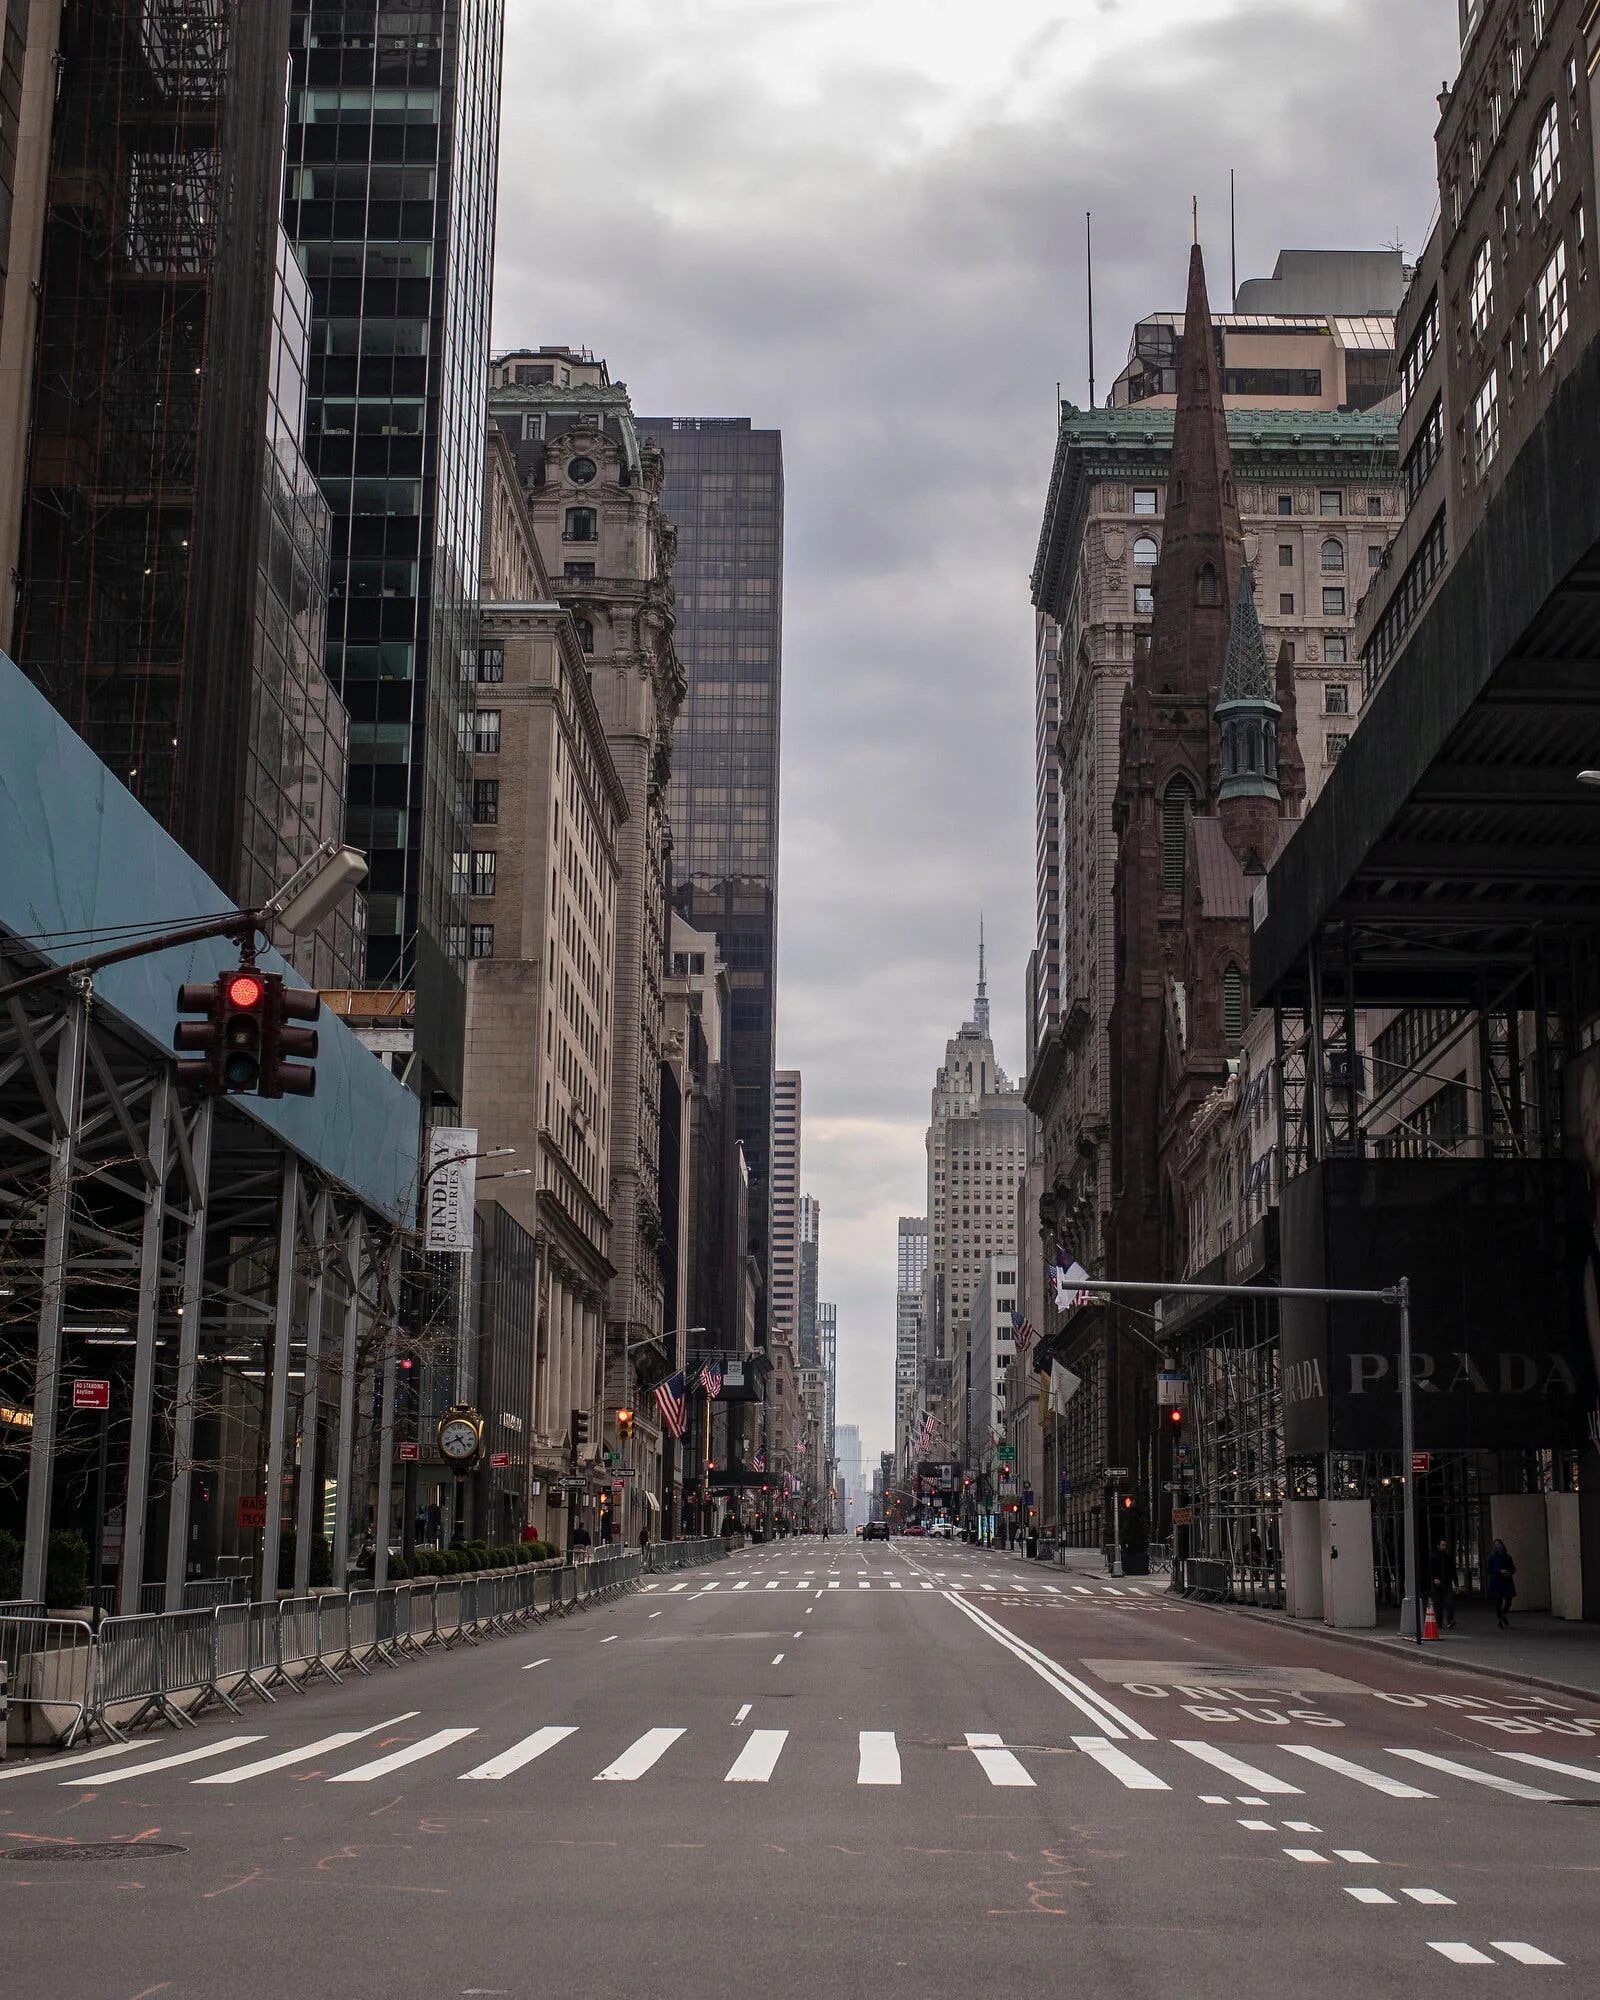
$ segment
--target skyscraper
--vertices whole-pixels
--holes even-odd
[[[771,1343],[792,1344],[796,1338],[799,1315],[800,1240],[800,1195],[802,1083],[800,1071],[786,1070],[775,1073],[770,1181],[771,1189],[771,1234],[768,1320]]]
[[[429,1087],[460,1098],[468,894],[453,858],[470,847],[467,791],[483,478],[482,392],[487,368],[503,15],[501,0],[417,0],[402,11],[373,0],[295,0],[284,217],[314,294],[314,351],[306,447],[334,516],[326,667],[351,716],[347,835],[368,853],[366,981],[415,990],[418,1052]]]
[[[689,681],[689,697],[677,728],[669,799],[674,840],[675,906],[696,928],[717,934],[731,980],[731,1057],[738,1133],[751,1171],[751,1239],[765,1287],[772,1283],[768,1246],[774,1063],[784,496],[781,433],[753,428],[749,419],[639,417],[638,428],[660,445],[666,457],[665,511],[678,530],[676,580],[677,646]],[[765,1294],[757,1309],[764,1340],[770,1302]]]
[[[926,1217],[902,1217],[898,1218],[895,1363],[894,1368],[895,1462],[903,1460],[909,1429],[913,1422],[924,1307],[924,1293],[928,1256],[928,1221]]]
[[[817,1320],[818,1288],[820,1256],[820,1203],[806,1194],[800,1200],[797,1343],[799,1366],[813,1369],[819,1366],[820,1354]]]

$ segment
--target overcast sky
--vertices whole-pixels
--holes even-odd
[[[1198,196],[1214,306],[1226,306],[1228,170],[1238,170],[1239,277],[1269,275],[1279,247],[1420,247],[1432,222],[1434,93],[1456,71],[1457,0],[612,0],[578,12],[537,0],[508,0],[495,344],[567,342],[602,354],[642,411],[745,416],[783,431],[787,495],[778,1061],[804,1073],[803,1185],[823,1206],[821,1295],[839,1303],[839,1420],[861,1425],[867,1463],[891,1444],[896,1216],[924,1209],[923,1133],[942,1044],[971,1011],[979,909],[987,912],[991,996],[1001,1064],[1021,1070],[1024,965],[1033,941],[1033,666],[1029,580],[1053,450],[1055,390],[1086,401],[1083,212],[1095,212],[1097,366],[1103,398],[1141,313],[1182,306],[1193,194]]]

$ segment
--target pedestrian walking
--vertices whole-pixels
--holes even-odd
[[[1516,1565],[1502,1539],[1496,1538],[1493,1543],[1487,1566],[1488,1595],[1496,1610],[1497,1626],[1502,1629],[1509,1629],[1509,1612],[1516,1593],[1515,1577]]]
[[[1455,1562],[1447,1537],[1440,1536],[1433,1553],[1430,1582],[1436,1616],[1441,1630],[1453,1630],[1455,1626]]]

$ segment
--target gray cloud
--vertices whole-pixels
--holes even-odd
[[[1280,246],[1420,244],[1431,221],[1433,92],[1455,69],[1454,8],[1364,0],[1146,0],[1136,11],[1093,0],[1017,34],[999,80],[965,94],[854,33],[863,14],[910,20],[900,1],[621,0],[582,19],[514,0],[508,37],[496,304],[496,340],[581,342],[604,354],[643,408],[745,416],[784,429],[788,505],[779,1054],[805,1075],[804,1185],[824,1203],[823,1294],[840,1302],[842,1419],[860,1422],[869,1455],[889,1442],[895,1215],[920,1211],[927,1095],[945,1039],[970,1009],[978,909],[986,910],[1000,1060],[1020,1067],[1023,968],[1033,935],[1033,627],[1027,587],[1054,441],[1054,385],[1084,400],[1083,211],[1095,210],[1098,373],[1104,395],[1140,313],[1180,304],[1195,193],[1216,301],[1226,293],[1228,168],[1239,171],[1239,273],[1266,274]],[[923,0],[943,32],[994,18],[989,7]],[[1071,55],[1110,30],[1125,39],[1112,53]]]

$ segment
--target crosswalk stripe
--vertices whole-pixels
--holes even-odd
[[[160,1772],[227,1753],[265,1740],[260,1733],[226,1737],[197,1748],[110,1771],[84,1775],[61,1781],[64,1788],[76,1785],[98,1787]]]
[[[463,1781],[495,1781],[507,1777],[542,1755],[576,1732],[575,1726],[547,1725],[533,1732],[497,1756],[460,1775]]]
[[[859,1733],[858,1785],[897,1786],[902,1782],[900,1757],[894,1732],[864,1731]]]
[[[1075,1594],[1090,1595],[1092,1593],[1089,1587],[1081,1585],[1075,1585],[1072,1587]]]
[[[438,1730],[427,1737],[346,1772],[335,1774],[328,1783],[360,1783],[371,1782],[392,1772],[419,1761],[476,1733],[476,1727],[457,1727]]]
[[[1375,1771],[1316,1746],[1289,1744],[1279,1744],[1279,1749],[1352,1779],[1358,1783],[1391,1797],[1405,1799],[1428,1799],[1435,1795],[1378,1771]]]
[[[788,1729],[759,1729],[751,1733],[735,1762],[726,1775],[724,1783],[765,1783],[769,1780],[788,1737]]]
[[[133,1741],[106,1745],[65,1758],[48,1760],[44,1765],[37,1761],[27,1762],[0,1772],[0,1782],[17,1779],[43,1768],[55,1770],[129,1754],[143,1747]]]
[[[925,1590],[930,1590],[935,1587],[931,1581],[925,1580],[921,1582],[921,1588]]]
[[[826,1587],[831,1590],[835,1590],[840,1588],[840,1582],[836,1579],[831,1579]]]
[[[902,1582],[893,1579],[890,1584],[891,1590],[899,1590],[903,1588]]]
[[[779,1586],[778,1580],[774,1579],[769,1581],[765,1584],[764,1588],[768,1590],[777,1590]]]
[[[1375,1886],[1357,1885],[1344,1885],[1346,1894],[1356,1901],[1365,1905],[1380,1906],[1392,1906],[1397,1901],[1393,1896]]]
[[[1420,1905],[1430,1907],[1455,1907],[1454,1900],[1441,1892],[1430,1888],[1403,1888],[1401,1893],[1410,1900]]]
[[[1003,1788],[1034,1788],[1034,1781],[1012,1751],[1004,1746],[1002,1737],[998,1734],[966,1732],[966,1741],[992,1786]]]
[[[868,1590],[872,1587],[870,1581],[864,1579],[859,1582],[859,1588],[863,1590]]]
[[[680,1727],[662,1727],[649,1730],[632,1744],[612,1763],[596,1774],[596,1781],[634,1782],[654,1766],[677,1739],[686,1732]]]
[[[1491,1772],[1483,1772],[1469,1766],[1427,1751],[1405,1748],[1391,1748],[1389,1753],[1410,1761],[1531,1802],[1562,1802],[1562,1795],[1552,1793]]]
[[[1563,1762],[1529,1753],[1502,1752],[1495,1754],[1535,1767],[1594,1784],[1600,1784],[1600,1765],[1586,1766]]]
[[[1452,1963],[1464,1965],[1482,1965],[1495,1963],[1490,1956],[1463,1942],[1430,1942],[1429,1947]]]
[[[365,1729],[336,1732],[297,1749],[280,1753],[220,1772],[212,1773],[190,1781],[194,1785],[221,1785],[238,1783],[335,1752],[355,1742],[414,1718],[418,1712],[410,1711]]]
[[[688,1583],[684,1580],[669,1587],[669,1594],[676,1594],[685,1591],[688,1587]]]
[[[1073,1737],[1074,1745],[1112,1775],[1126,1788],[1131,1790],[1168,1791],[1171,1786],[1102,1736],[1086,1735]]]
[[[745,1579],[738,1582],[733,1585],[734,1591],[741,1591],[749,1588],[749,1580]]]
[[[986,1582],[979,1586],[985,1592],[991,1594],[995,1594],[996,1586]]]
[[[1257,1768],[1206,1742],[1191,1740],[1177,1740],[1177,1747],[1199,1760],[1246,1784],[1253,1790],[1265,1794],[1303,1796],[1302,1789]]]
[[[1560,1966],[1563,1962],[1542,1950],[1522,1942],[1491,1941],[1491,1948],[1504,1954],[1515,1962],[1526,1966]]]
[[[719,1584],[717,1580],[712,1580],[703,1584],[700,1594],[704,1594],[718,1588]]]
[[[1051,1584],[1046,1584],[1041,1587],[1046,1593],[1054,1595],[1061,1595],[1058,1587]]]

